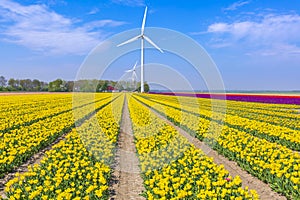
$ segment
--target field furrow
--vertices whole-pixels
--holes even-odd
[[[132,126],[131,121],[129,114],[128,105],[127,99],[125,99],[124,104],[122,117],[121,128],[117,144],[117,148],[114,165],[113,172],[112,180],[111,195],[110,199],[145,199],[141,195],[144,189],[143,185],[143,181],[140,175],[139,162],[136,152],[132,130]]]

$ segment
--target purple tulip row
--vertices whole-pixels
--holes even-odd
[[[187,96],[201,98],[209,98],[218,99],[239,101],[254,102],[266,103],[283,104],[293,104],[300,105],[300,96],[277,95],[267,95],[255,94],[251,95],[245,94],[216,94],[196,93],[174,93],[170,92],[154,93],[154,91],[153,94],[173,95],[174,96]]]

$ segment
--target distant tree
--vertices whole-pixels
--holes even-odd
[[[83,92],[95,92],[97,88],[98,80],[94,79],[92,80],[85,80],[84,83],[84,87],[82,89]]]
[[[81,91],[83,92],[87,92],[89,89],[89,85],[88,80],[82,80],[81,85]]]
[[[32,90],[35,91],[41,91],[41,82],[39,80],[35,79],[32,81]]]
[[[149,84],[145,83],[144,86],[144,90],[145,92],[149,92],[150,91],[150,87]]]
[[[73,91],[74,85],[74,81],[67,81],[65,85],[66,85],[66,91],[71,92]]]
[[[85,92],[100,92],[112,90],[121,90],[125,89],[126,82],[120,84],[120,82],[109,80],[104,80],[90,79],[74,81],[66,81],[61,79],[57,79],[49,83],[41,81],[37,79],[20,79],[22,80],[11,78],[7,81],[4,76],[0,76],[0,90],[3,91],[4,89],[10,91],[39,91],[62,92],[70,92],[74,91]],[[8,87],[2,87],[7,86]]]
[[[41,89],[40,91],[48,91],[48,85],[50,85],[46,82],[41,81],[40,83]]]
[[[96,88],[96,92],[102,92],[103,91],[102,87],[103,88],[105,81],[103,80],[98,80],[98,82]]]
[[[28,79],[22,79],[18,82],[20,82],[20,86],[22,91],[33,91],[33,85],[32,80]]]
[[[148,83],[145,82],[144,85],[144,92],[149,92],[150,91],[150,87]],[[141,83],[139,83],[139,86],[137,90],[139,93],[141,90],[141,85],[140,87]]]
[[[107,91],[108,85],[108,81],[104,81],[103,85],[102,86],[100,91],[103,92],[103,91]]]
[[[4,76],[0,76],[0,87],[3,87],[1,88],[6,87],[7,81]]]
[[[92,80],[79,80],[75,82],[75,88],[73,88],[77,91],[86,92],[96,92],[97,90],[97,86],[98,88],[99,81],[95,79],[90,79]]]
[[[67,83],[64,79],[62,83],[60,86],[62,92],[67,92]]]
[[[62,79],[56,79],[56,80],[49,83],[49,88],[47,89],[51,92],[59,92],[64,91],[64,86],[63,82],[64,83]]]
[[[19,83],[20,83],[21,90],[24,91],[26,86],[25,80],[23,79],[24,80],[21,79]]]
[[[117,83],[114,87],[116,88],[116,89],[121,91],[126,89],[127,87],[126,86],[127,82],[123,80],[118,82]]]
[[[15,85],[15,79],[11,78],[10,78],[8,82],[8,84],[10,87],[14,87]]]
[[[99,80],[96,87],[96,92],[100,92],[102,86]]]
[[[109,81],[109,84],[113,87],[115,87],[117,84],[117,82],[113,81]]]
[[[7,89],[12,90],[21,90],[20,85],[20,81],[16,79],[10,78],[8,82],[8,84],[9,88]]]

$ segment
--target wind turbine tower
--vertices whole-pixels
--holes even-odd
[[[163,50],[156,45],[149,37],[144,34],[144,30],[145,26],[147,12],[147,8],[146,6],[142,23],[141,31],[141,34],[130,39],[116,46],[119,46],[117,47],[130,43],[139,39],[141,39],[141,93],[145,92],[144,91],[144,40],[146,40],[148,42],[162,53],[163,53]]]
[[[124,71],[127,73],[133,72],[132,73],[131,79],[132,81],[133,82],[137,80],[136,70],[137,62],[136,62],[133,68],[129,70]]]

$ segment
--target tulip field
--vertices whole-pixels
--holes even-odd
[[[300,199],[300,105],[289,103],[269,103],[214,99],[198,97],[152,94],[126,93],[62,93],[60,94],[21,94],[0,96],[0,159],[1,199],[94,199],[112,199],[113,172],[117,170],[115,166],[117,152],[120,147],[119,136],[122,131],[122,118],[125,109],[128,109],[136,153],[143,190],[140,196],[145,199],[238,199],[243,200],[272,198],[260,197],[259,191],[247,186],[245,179],[238,175],[232,176],[224,164],[218,163],[205,152],[198,148],[178,131],[178,127],[188,133],[198,141],[205,142],[214,151],[225,159],[234,163],[246,173],[264,183],[283,199]],[[46,152],[32,163],[26,163],[41,151]],[[17,170],[26,164],[26,171]]]

